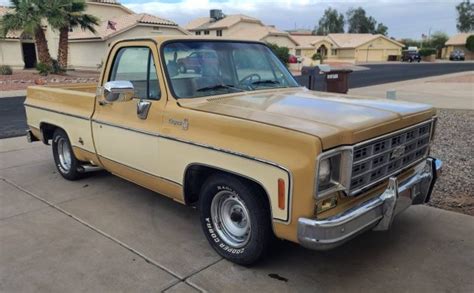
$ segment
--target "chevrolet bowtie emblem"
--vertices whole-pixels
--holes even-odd
[[[405,153],[406,146],[404,145],[402,145],[397,147],[392,151],[391,158],[392,159],[397,159],[404,155]]]

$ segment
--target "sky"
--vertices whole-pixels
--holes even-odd
[[[326,8],[331,7],[344,13],[351,7],[363,7],[369,15],[388,26],[389,30],[389,36],[397,38],[411,38],[420,39],[422,34],[427,34],[437,31],[442,31],[451,35],[456,33],[456,13],[455,6],[462,0],[341,0],[337,1],[321,0],[229,0],[120,0],[121,3],[136,12],[144,12],[156,15],[173,21],[183,26],[196,17],[209,16],[209,9],[222,9],[225,14],[242,13],[262,20],[265,24],[273,25],[282,30],[300,28],[313,29]],[[0,4],[6,5],[10,0],[0,0]]]

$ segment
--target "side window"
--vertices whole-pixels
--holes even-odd
[[[161,95],[157,75],[156,69],[152,53],[150,49],[146,47],[126,47],[119,50],[115,58],[110,76],[109,81],[120,80],[126,80],[131,82],[134,86],[136,97],[142,99],[146,99],[159,100]]]

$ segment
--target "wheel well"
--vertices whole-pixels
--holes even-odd
[[[40,128],[42,136],[42,141],[44,144],[48,144],[49,140],[51,140],[53,137],[54,132],[57,128],[61,128],[57,126],[44,122],[40,124]]]
[[[199,200],[199,194],[202,187],[207,179],[211,176],[215,174],[227,174],[236,178],[237,178],[252,187],[256,191],[264,196],[267,205],[269,209],[271,208],[269,200],[269,196],[265,189],[259,183],[241,175],[232,172],[209,166],[198,164],[194,164],[187,167],[184,178],[184,197],[186,205],[195,205]]]

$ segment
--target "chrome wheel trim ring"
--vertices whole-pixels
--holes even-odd
[[[59,160],[60,165],[66,172],[70,170],[71,169],[72,161],[72,155],[69,146],[65,138],[60,138],[57,143],[57,147]]]
[[[218,235],[226,244],[234,248],[240,248],[244,246],[249,242],[251,235],[251,223],[248,210],[241,198],[232,191],[224,190],[218,192],[214,197],[211,203],[211,217]]]

